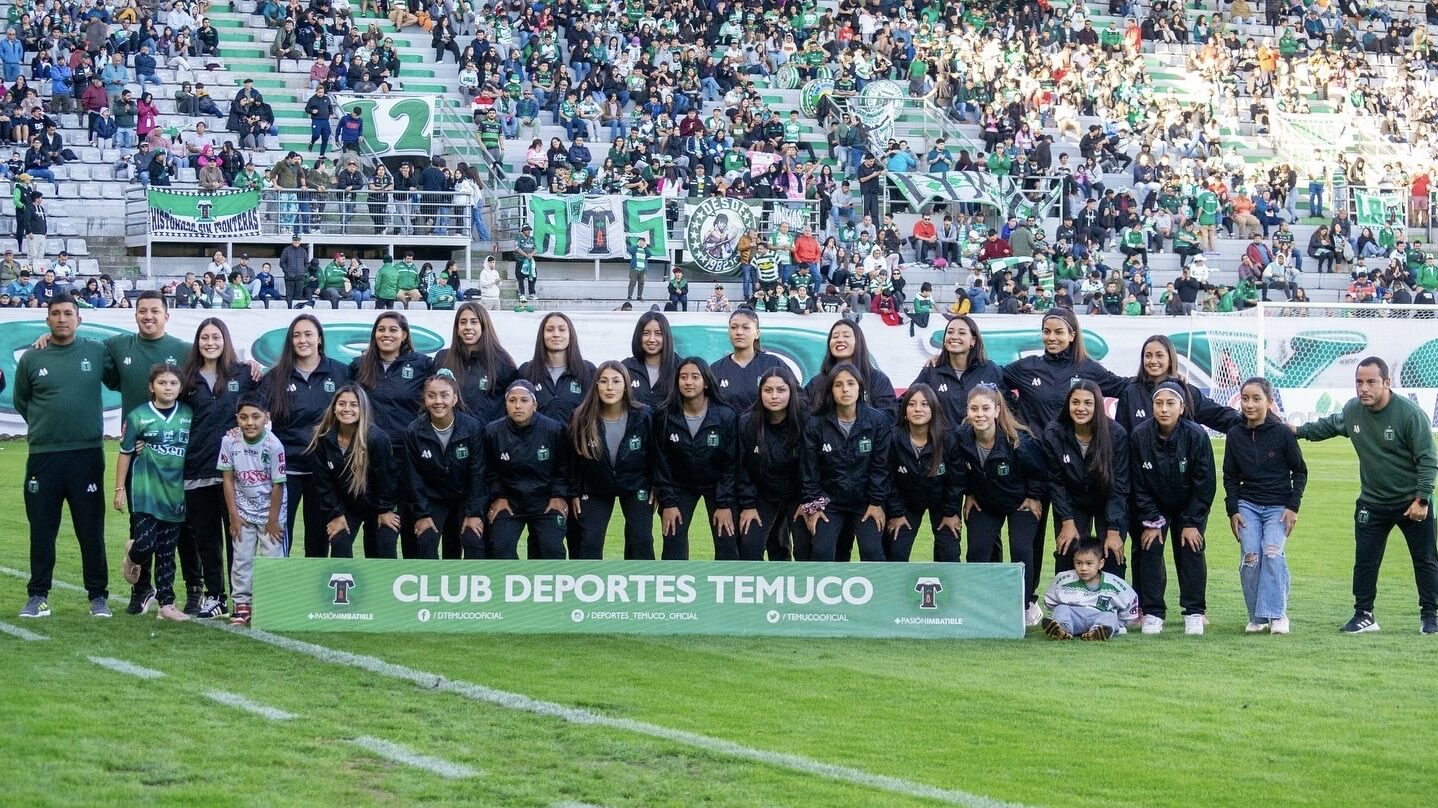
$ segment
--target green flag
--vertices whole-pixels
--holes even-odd
[[[148,192],[149,222],[152,235],[162,237],[181,237],[228,238],[260,235],[258,210],[261,192],[230,190],[209,193],[187,190],[175,190],[151,188]]]

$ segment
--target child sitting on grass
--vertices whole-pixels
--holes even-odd
[[[1045,632],[1050,638],[1058,640],[1078,639],[1103,642],[1118,633],[1122,627],[1138,618],[1138,596],[1128,583],[1116,575],[1102,572],[1104,557],[1103,545],[1085,540],[1073,554],[1073,570],[1058,573],[1045,594],[1045,603],[1051,614],[1040,622]]]

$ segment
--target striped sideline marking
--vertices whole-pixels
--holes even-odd
[[[349,740],[349,742],[385,759],[398,763],[422,769],[449,779],[457,779],[477,776],[479,772],[466,766],[454,763],[438,758],[417,753],[403,746],[370,736],[360,736]]]
[[[85,593],[87,591],[82,587],[58,580],[52,580],[52,588],[65,591],[69,591]],[[30,579],[30,574],[26,572],[13,568],[4,566],[0,566],[0,573],[25,580]]]
[[[467,699],[583,725],[593,725],[645,735],[714,753],[773,766],[801,773],[917,798],[925,798],[968,808],[1026,808],[1022,804],[1006,802],[959,790],[947,789],[815,760],[803,756],[753,748],[734,742],[636,720],[614,717],[457,680],[448,680],[439,675],[383,661],[375,657],[350,653],[257,630],[198,620],[203,625],[301,654],[332,664],[347,666],[414,684],[425,689],[451,693]],[[28,574],[6,567],[0,567],[0,573],[28,579]],[[72,585],[56,581],[55,588],[80,590]]]
[[[35,633],[24,628],[0,621],[0,633],[9,635],[25,641],[39,641],[48,640],[48,637]]]
[[[147,668],[122,660],[110,657],[88,656],[87,659],[93,663],[116,672],[148,680],[163,678],[165,674],[159,671]]]
[[[203,693],[204,697],[217,703],[235,708],[273,721],[285,721],[295,719],[296,715],[283,710],[258,703],[238,694],[216,690],[210,690]]]
[[[201,623],[216,629],[252,639],[279,648],[307,655],[324,662],[351,667],[390,678],[410,682],[427,690],[451,693],[467,699],[583,725],[593,725],[640,734],[727,756],[782,768],[801,773],[917,798],[927,798],[967,808],[1024,808],[1021,804],[1005,802],[962,791],[947,789],[815,760],[803,756],[757,749],[730,741],[632,719],[619,718],[462,681],[388,662],[372,656],[350,653],[262,631],[212,623]]]

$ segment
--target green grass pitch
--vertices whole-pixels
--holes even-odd
[[[717,739],[760,758],[603,723],[575,722],[466,697],[455,690],[336,664],[228,632],[123,615],[125,586],[118,572],[125,520],[112,511],[107,535],[116,618],[92,621],[80,593],[56,589],[50,619],[21,622],[24,580],[0,573],[0,620],[48,637],[43,643],[0,634],[0,758],[6,762],[0,805],[320,805],[883,806],[941,804],[1059,806],[1429,806],[1438,788],[1434,682],[1438,637],[1420,638],[1411,564],[1396,532],[1379,587],[1380,635],[1340,636],[1336,628],[1350,615],[1351,525],[1357,463],[1345,441],[1304,446],[1312,477],[1291,545],[1293,635],[1248,637],[1237,576],[1238,552],[1221,514],[1209,531],[1209,633],[1184,637],[1171,573],[1169,629],[1160,637],[1126,636],[1107,644],[1000,641],[949,642],[645,637],[303,635],[306,642],[581,710]],[[0,482],[13,494],[0,516],[0,567],[28,571],[27,530],[20,499],[25,445],[0,443]],[[354,741],[367,736],[465,769],[457,779],[363,749]],[[897,790],[763,759],[769,753],[793,755],[901,783]],[[209,700],[210,691],[232,693],[295,716],[278,722]],[[57,580],[79,583],[78,549],[67,526],[60,537]],[[162,672],[163,678],[144,680],[96,666],[88,656],[112,657]],[[944,790],[938,797],[917,796],[924,786]]]

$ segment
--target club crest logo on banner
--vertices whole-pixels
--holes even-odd
[[[705,199],[690,215],[686,228],[685,248],[690,261],[703,271],[713,274],[734,274],[738,268],[738,245],[740,237],[749,229],[757,227],[756,217],[752,209],[742,201],[721,197]]]

